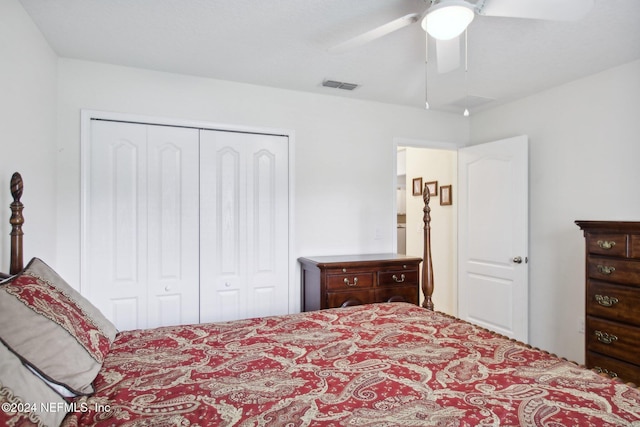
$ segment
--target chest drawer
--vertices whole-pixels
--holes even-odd
[[[588,259],[588,274],[590,278],[606,281],[636,286],[640,286],[640,261],[625,260],[617,259],[612,259],[601,257],[590,256]]]
[[[592,351],[628,362],[633,364],[640,365],[640,353],[638,353],[638,344],[640,341],[640,327],[632,326],[597,318],[587,315],[586,328],[587,351]]]
[[[361,305],[375,302],[375,292],[372,290],[357,290],[350,292],[327,292],[326,296],[327,300],[326,302],[327,308],[334,308]]]
[[[362,272],[360,273],[344,273],[327,275],[327,290],[340,290],[370,288],[373,286],[373,272]]]
[[[640,317],[637,312],[640,306],[640,294],[636,288],[592,280],[588,280],[586,307],[586,314],[640,326]]]
[[[413,284],[418,284],[418,269],[399,269],[397,270],[383,271],[378,273],[378,286],[391,286]]]
[[[610,256],[623,257],[626,255],[626,250],[627,236],[624,234],[588,234],[586,240],[587,252],[593,254],[597,254]]]
[[[635,365],[588,351],[586,355],[586,366],[600,372],[606,373],[608,375],[613,378],[619,377],[623,382],[632,382],[637,385],[640,384],[640,367]]]
[[[419,295],[418,285],[414,284],[413,286],[396,286],[384,287],[376,289],[376,300],[383,302],[406,302],[418,305]]]

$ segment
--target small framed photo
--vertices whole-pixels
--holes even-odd
[[[426,182],[425,185],[429,190],[429,195],[432,196],[437,196],[438,194],[438,181],[432,181],[430,182]]]
[[[422,177],[418,177],[420,178],[413,178],[412,185],[413,189],[412,194],[415,196],[420,196],[422,193]]]
[[[448,185],[444,186],[440,186],[440,205],[452,205],[452,185]]]

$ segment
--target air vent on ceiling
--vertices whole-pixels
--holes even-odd
[[[358,87],[358,84],[342,82],[331,80],[327,80],[323,81],[322,86],[327,87],[340,89],[349,90],[353,90]]]

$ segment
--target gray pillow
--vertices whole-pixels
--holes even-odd
[[[0,342],[0,402],[2,406],[0,413],[0,425],[20,425],[32,423],[36,425],[49,426],[59,426],[66,414],[66,410],[69,406],[64,399],[24,366],[18,358]]]
[[[64,387],[74,394],[81,395],[91,394],[94,390],[92,384],[115,337],[117,330],[97,309],[69,285],[40,259],[33,258],[22,272],[9,279],[0,286],[0,340],[17,356],[26,364],[45,379]]]

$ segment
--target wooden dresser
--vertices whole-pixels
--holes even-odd
[[[575,221],[584,232],[586,243],[586,327],[585,331],[586,367],[597,369],[614,377],[619,377],[624,381],[640,385],[640,222]]]
[[[419,266],[422,258],[408,256],[396,254],[368,254],[364,255],[326,256],[299,258],[301,268],[303,299],[303,310],[307,311],[380,302],[406,301],[415,304],[419,304]]]

